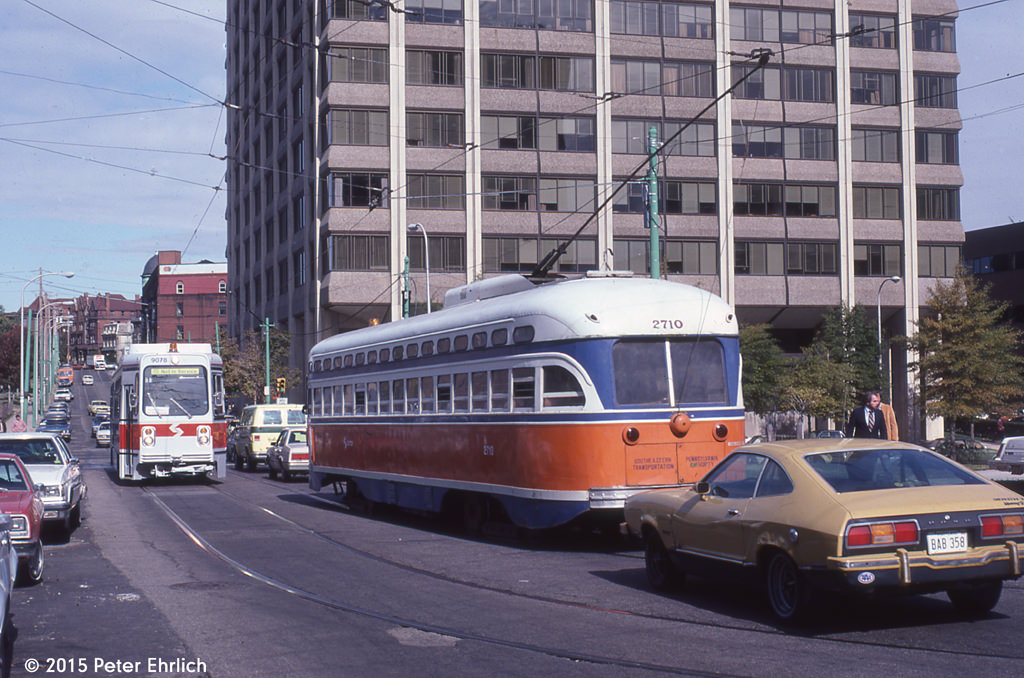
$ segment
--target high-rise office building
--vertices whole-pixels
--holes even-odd
[[[309,347],[325,335],[400,317],[406,256],[411,264],[413,314],[425,310],[429,259],[431,302],[439,306],[446,288],[503,272],[530,272],[552,247],[571,238],[600,206],[552,270],[571,276],[598,268],[648,272],[651,255],[644,184],[650,129],[658,135],[659,266],[664,277],[709,288],[734,305],[742,322],[770,322],[790,350],[808,342],[826,309],[844,303],[879,307],[887,336],[910,334],[931,285],[958,265],[963,234],[959,211],[956,3],[950,0],[834,0],[716,2],[627,0],[232,0],[228,2],[229,304],[234,332],[255,327],[266,317],[293,335],[293,364],[300,366]],[[895,356],[894,400],[901,410],[907,406],[906,360]],[[612,193],[637,168],[637,180]]]

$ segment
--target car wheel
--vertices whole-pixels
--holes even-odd
[[[244,457],[236,451],[234,458],[234,468],[239,471],[243,470],[244,466]]]
[[[785,622],[799,621],[806,616],[809,606],[807,588],[795,564],[789,556],[781,552],[773,553],[768,562],[766,573],[766,586],[769,602],[776,617]]]
[[[956,610],[961,613],[971,615],[982,615],[991,611],[999,601],[1003,584],[1002,580],[981,582],[948,589],[947,595]]]
[[[278,474],[277,469],[268,461],[268,474],[270,479],[276,479]]]
[[[645,535],[645,569],[648,581],[652,588],[658,591],[664,591],[672,589],[681,584],[683,576],[674,564],[660,537],[654,531],[648,531]]]
[[[256,472],[258,464],[256,458],[251,453],[247,455],[246,464],[248,472]]]
[[[286,468],[282,468],[282,473],[281,471],[283,481],[287,482],[291,482],[292,475],[290,471]]]
[[[40,543],[35,557],[32,561],[28,563],[24,573],[24,582],[31,584],[37,584],[43,579],[44,559],[44,550],[42,544]]]

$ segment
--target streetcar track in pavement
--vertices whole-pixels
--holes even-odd
[[[209,485],[212,489],[239,504],[250,506],[304,534],[314,537],[331,545],[379,563],[447,583],[518,598],[590,611],[610,613],[691,626],[772,636],[792,636],[823,643],[902,650],[939,656],[946,655],[1017,661],[1024,659],[1024,654],[1010,654],[973,650],[926,647],[904,643],[886,643],[866,639],[815,635],[805,630],[793,633],[777,628],[688,619],[683,617],[596,606],[555,597],[528,593],[461,579],[393,560],[346,543],[296,522],[259,503],[239,496],[217,485]],[[712,674],[683,668],[632,662],[617,659],[578,654],[568,650],[550,648],[453,630],[441,630],[435,625],[400,618],[331,599],[290,585],[258,572],[231,558],[208,543],[156,495],[152,495],[158,505],[196,545],[243,573],[276,588],[324,605],[430,632],[471,640],[476,640],[579,660],[667,672],[682,675],[703,676]],[[345,505],[308,492],[302,496],[336,508],[345,509]],[[241,478],[280,489],[282,485],[245,473],[233,473]],[[1022,589],[1011,581],[1011,587],[1004,586],[1004,595],[1009,592],[1019,595]],[[610,555],[634,559],[639,557],[620,553]]]

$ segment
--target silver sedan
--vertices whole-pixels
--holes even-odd
[[[309,467],[309,452],[307,442],[307,432],[305,428],[286,428],[279,435],[275,443],[268,449],[267,460],[270,478],[276,478],[279,472],[283,480],[289,481],[294,473],[308,473]]]

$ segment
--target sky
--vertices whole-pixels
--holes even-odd
[[[27,283],[41,272],[75,272],[72,279],[50,274],[42,279],[51,298],[110,292],[132,298],[141,292],[141,274],[147,260],[159,249],[182,250],[184,261],[225,261],[225,85],[225,0],[2,0],[0,9],[0,307],[17,310]],[[960,160],[966,186],[961,190],[961,216],[966,231],[1024,219],[1024,205],[1020,201],[1024,142],[1024,62],[1016,54],[1024,0],[961,2],[956,37],[962,72],[958,80],[960,113],[964,121],[960,137]],[[24,294],[27,304],[40,289],[36,280]]]

